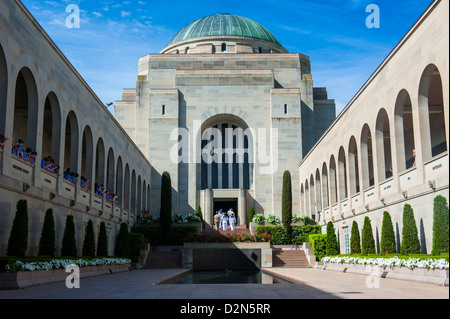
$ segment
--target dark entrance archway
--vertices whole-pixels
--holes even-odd
[[[238,226],[240,223],[240,221],[238,209],[238,199],[236,198],[225,198],[221,199],[219,198],[215,198],[214,200],[214,204],[213,211],[214,213],[219,211],[222,208],[223,212],[227,212],[232,208],[236,215],[237,223]]]

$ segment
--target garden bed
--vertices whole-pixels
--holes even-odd
[[[324,257],[321,262],[317,263],[315,267],[317,269],[340,271],[340,272],[367,275],[383,278],[389,278],[435,284],[445,286],[449,286],[449,275],[448,262],[444,259],[437,259],[421,260],[418,258],[403,259],[397,258],[374,258],[330,257]]]
[[[71,273],[66,271],[64,266],[67,265],[72,264],[70,260],[64,260],[53,263],[49,262],[43,263],[26,263],[11,265],[11,271],[7,272],[0,272],[0,290],[8,290],[21,289],[41,285],[60,282],[65,282],[67,278]],[[99,265],[88,266],[86,261],[80,260],[74,260],[74,264],[80,265],[80,279],[123,272],[131,271],[131,260],[116,260],[110,259],[96,262]],[[14,271],[14,269],[21,269],[18,271]]]

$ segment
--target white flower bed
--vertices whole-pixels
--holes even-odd
[[[72,260],[68,259],[55,259],[51,261],[47,262],[32,262],[26,263],[18,261],[12,264],[8,264],[6,267],[7,272],[31,271],[46,270],[65,268],[69,265],[76,265],[80,267],[96,266],[111,265],[119,265],[131,263],[131,259],[121,258],[99,258],[95,259],[88,260],[84,259],[76,259]]]
[[[387,258],[378,258],[356,257],[324,257],[320,260],[325,263],[352,264],[375,265],[382,267],[406,267],[411,269],[418,268],[441,269],[449,269],[449,262],[444,259],[434,259],[420,260],[420,258],[401,259],[397,257]]]

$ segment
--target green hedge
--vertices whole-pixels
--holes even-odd
[[[173,224],[169,229],[167,236],[163,239],[162,229],[160,225],[135,225],[130,232],[135,233],[139,233],[143,234],[146,243],[152,243],[152,245],[183,245],[184,241],[188,234],[197,233],[197,226],[190,224],[183,224],[177,225]]]
[[[129,233],[129,238],[130,254],[129,258],[133,261],[131,262],[137,262],[140,255],[140,250],[143,248],[145,240],[144,235],[140,233],[135,233],[131,232],[133,233]]]
[[[309,235],[308,240],[311,244],[313,251],[317,261],[320,261],[322,257],[326,256],[326,250],[327,234],[313,234]]]
[[[271,245],[289,245],[294,243],[294,240],[288,236],[284,227],[280,225],[276,226],[270,226],[260,225],[256,227],[256,233],[260,234],[265,233],[271,236]],[[304,226],[292,226],[292,231],[297,230],[299,235],[294,238],[298,241],[295,242],[300,245],[308,241],[308,236],[312,234],[321,234],[321,225],[306,225]]]

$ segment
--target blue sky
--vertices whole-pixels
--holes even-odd
[[[150,53],[159,53],[176,33],[186,25],[199,18],[218,13],[229,13],[247,17],[261,24],[271,31],[288,51],[308,55],[311,60],[314,87],[328,87],[329,98],[336,100],[337,114],[341,111],[404,35],[430,4],[432,0],[408,0],[402,1],[380,0],[301,0],[215,1],[141,0],[137,1],[101,0],[22,0],[23,3],[77,70],[105,104],[121,100],[122,88],[135,88],[138,58]],[[380,29],[370,29],[366,27],[366,6],[374,3],[380,7]],[[65,23],[68,15],[65,8],[70,4],[76,4],[80,9],[81,15],[80,28],[67,28]]]

